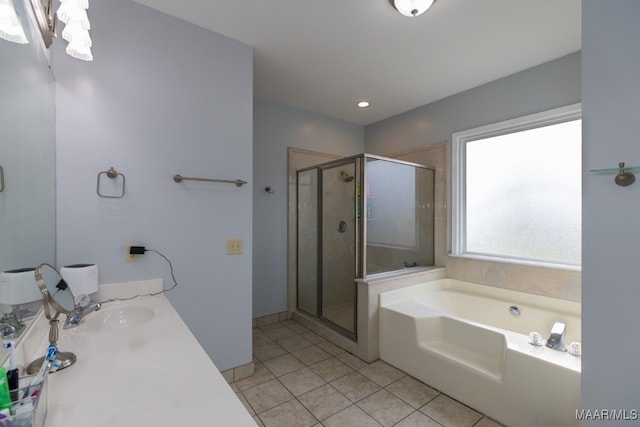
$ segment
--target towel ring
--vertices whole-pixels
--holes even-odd
[[[99,172],[97,180],[97,184],[96,191],[99,197],[108,198],[120,198],[124,197],[125,191],[125,183],[126,179],[124,175],[118,172],[112,166],[109,170],[105,171]],[[101,177],[104,173],[107,177],[111,179],[115,179],[119,176],[122,176],[122,181],[121,194],[116,196],[104,194],[101,191]]]

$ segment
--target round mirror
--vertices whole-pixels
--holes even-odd
[[[55,369],[63,369],[73,364],[76,360],[76,356],[70,352],[58,352],[56,344],[58,339],[58,318],[61,313],[68,314],[73,312],[75,308],[74,296],[69,286],[54,266],[44,263],[35,268],[35,276],[36,282],[42,293],[44,302],[43,306],[43,310],[50,324],[49,339],[50,345],[46,356],[38,358],[29,364],[27,368],[27,374],[33,374],[37,373],[40,376],[51,367],[54,359],[59,363]],[[56,311],[52,316],[51,308]],[[49,352],[53,347],[54,353]]]
[[[58,271],[52,266],[48,264],[42,264],[35,269],[36,282],[44,296],[45,302],[50,304],[57,312],[67,314],[73,311],[75,306],[74,296],[69,286],[64,280]],[[49,310],[45,308],[47,316],[50,320]]]

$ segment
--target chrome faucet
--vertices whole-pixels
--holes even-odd
[[[98,310],[101,308],[101,304],[90,300],[88,304],[84,305],[78,304],[75,307],[74,311],[68,314],[62,329],[68,329],[76,327],[85,316],[90,313]]]
[[[10,324],[2,321],[0,321],[0,335],[2,339],[7,339],[12,338],[15,336],[16,332],[16,328]]]
[[[19,337],[25,328],[25,324],[23,322],[23,315],[24,310],[15,310],[10,313],[6,313],[0,320],[0,335],[2,339],[15,338]]]
[[[562,351],[566,351],[564,343],[564,338],[565,334],[566,324],[562,322],[555,322],[551,330],[550,336],[547,340],[546,346],[555,350]]]

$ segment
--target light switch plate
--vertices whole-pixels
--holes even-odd
[[[228,239],[227,242],[227,255],[242,254],[243,252],[243,239]]]

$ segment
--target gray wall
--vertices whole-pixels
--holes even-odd
[[[346,156],[357,154],[364,151],[364,130],[362,126],[345,122],[260,99],[254,99],[254,139],[253,156],[254,160],[253,219],[254,223],[253,286],[253,318],[287,310],[287,148],[292,147]],[[265,186],[271,186],[274,190],[273,195],[264,191]]]
[[[370,125],[365,128],[365,148],[367,152],[382,155],[416,149],[430,144],[448,141],[454,132],[580,102],[580,53],[575,53],[523,71],[418,108],[394,117]]]
[[[584,0],[583,5],[583,48],[582,61],[583,83],[583,238],[583,343],[582,404],[585,409],[616,409],[639,410],[640,374],[638,359],[640,352],[640,312],[637,305],[640,300],[640,270],[638,259],[640,196],[640,182],[625,188],[616,186],[613,181],[614,175],[591,174],[588,169],[616,167],[618,162],[625,161],[629,165],[640,165],[639,135],[640,87],[639,83],[640,69],[640,28],[637,21],[640,14],[640,3],[635,0],[618,0],[614,1]],[[582,425],[636,425],[637,421],[628,422],[595,420]]]
[[[94,62],[86,63],[69,57],[64,53],[65,43],[60,38],[54,45],[54,70],[57,82],[57,129],[58,265],[89,262],[98,263],[101,284],[164,277],[165,287],[171,286],[169,268],[163,259],[150,252],[135,263],[125,263],[125,246],[129,243],[139,243],[165,254],[173,263],[179,286],[167,295],[206,351],[221,370],[251,362],[252,198],[252,51],[250,47],[127,0],[102,0],[91,3],[92,30]],[[126,176],[126,196],[122,199],[99,198],[96,194],[97,175],[112,166]],[[249,185],[241,188],[227,184],[195,183],[174,184],[172,177],[177,173],[189,176],[248,180]],[[244,238],[244,255],[226,256],[227,238]]]

